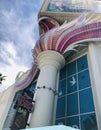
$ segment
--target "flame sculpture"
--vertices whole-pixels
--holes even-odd
[[[59,26],[58,26],[57,22],[52,21],[52,19],[50,22],[50,18],[47,17],[40,19],[39,24],[40,26],[42,24],[44,26],[41,26],[42,32],[44,32],[40,37],[38,41],[37,41],[35,46],[32,52],[35,61],[32,67],[32,68],[26,76],[20,81],[16,82],[16,84],[15,84],[17,87],[24,88],[28,86],[31,83],[37,72],[38,68],[36,63],[37,61],[36,59],[39,54],[40,53],[47,50],[51,50],[56,51],[64,55],[66,52],[74,50],[78,51],[75,48],[78,46],[84,46],[86,41],[86,43],[88,43],[92,41],[100,41],[101,39],[101,22],[99,17],[94,18],[94,16],[92,16],[87,19],[85,14],[82,14],[81,16],[74,20],[68,23],[65,22],[63,25]],[[47,25],[47,30],[46,27],[46,23]],[[44,27],[45,24],[45,29]],[[53,22],[53,26],[52,24]],[[55,25],[56,23],[56,27]]]

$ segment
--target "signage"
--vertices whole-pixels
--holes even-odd
[[[22,94],[22,95],[16,102],[15,107],[14,105],[15,110],[15,114],[13,120],[13,121],[10,127],[11,129],[12,130],[17,130],[26,128],[27,122],[29,115],[29,113],[31,113],[33,109],[33,103],[32,105],[33,99],[34,94],[30,91],[29,90],[25,90]]]
[[[29,113],[32,112],[33,104],[32,103],[32,99],[29,95],[28,97],[28,94],[25,92],[23,96],[18,100],[18,105],[23,107],[26,108]]]
[[[100,13],[101,11],[101,2],[96,0],[95,1],[93,0],[88,0],[90,1],[86,0],[50,0],[46,11],[61,12],[75,12],[73,13],[78,12],[93,12]]]

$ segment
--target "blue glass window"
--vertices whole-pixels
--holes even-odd
[[[84,71],[79,73],[78,76],[78,81],[79,89],[84,89],[82,88],[90,87],[91,84],[90,81],[89,71],[87,70]]]
[[[84,130],[98,130],[97,125],[96,119],[96,115],[93,113],[91,114],[81,115],[81,129]]]
[[[91,88],[88,88],[88,89],[81,91],[80,90],[79,96],[80,100],[79,98],[80,102],[80,112],[83,113],[94,111],[94,107],[92,93]]]
[[[78,98],[77,93],[69,95],[67,97],[67,116],[75,115],[78,114]]]
[[[59,94],[57,106],[56,118],[56,124],[64,124],[64,123],[68,126],[69,126],[83,130],[98,130],[97,127],[95,112],[93,100],[92,89],[90,79],[89,71],[88,66],[87,57],[86,55],[72,62],[67,65],[67,71],[66,69],[66,65],[63,71],[61,70],[59,85]],[[67,78],[66,76],[67,73]]]
[[[57,120],[56,121],[56,125],[65,125],[65,119],[59,119]]]
[[[67,70],[67,74],[68,76],[72,75],[76,73],[76,62],[75,61],[73,62],[69,64],[68,63]]]
[[[73,117],[68,117],[66,121],[66,125],[69,126],[73,127],[74,128],[79,128],[79,116],[75,116]]]
[[[60,80],[66,78],[66,65],[60,72]]]
[[[71,92],[77,91],[77,80],[76,75],[72,75],[74,76],[67,78],[67,92],[69,93],[73,93]]]
[[[59,82],[59,96],[65,95],[66,93],[66,79],[65,79]]]
[[[77,64],[78,72],[87,68],[88,68],[87,57],[86,55],[82,57],[77,60]]]
[[[65,115],[65,97],[61,97],[63,98],[59,98],[57,104],[57,110],[56,117],[58,118],[66,116]]]
[[[32,91],[33,92],[34,92],[36,85],[36,83],[31,84],[28,88],[25,89]]]

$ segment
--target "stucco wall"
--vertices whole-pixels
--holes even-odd
[[[101,126],[101,59],[100,61],[101,57],[101,44],[100,41],[98,46],[98,43],[94,44],[95,43],[89,44],[88,50],[89,62],[90,70],[90,74],[92,78],[91,77],[92,85],[93,95],[95,107],[96,114],[97,118],[98,130],[100,130]]]
[[[3,125],[5,121],[7,115],[11,104],[13,99],[16,92],[17,91],[18,91],[13,85],[9,87],[7,88],[9,89],[7,89],[0,94],[0,130],[2,130]]]

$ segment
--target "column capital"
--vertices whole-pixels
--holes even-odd
[[[63,67],[65,64],[65,59],[63,55],[55,51],[49,50],[45,51],[44,51],[39,54],[37,58],[38,65],[40,69],[45,66],[53,66],[59,70],[62,68],[63,68]]]

